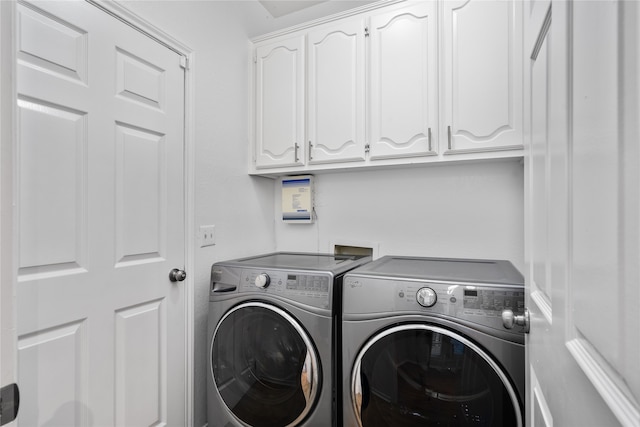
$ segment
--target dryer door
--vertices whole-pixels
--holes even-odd
[[[277,307],[259,302],[249,302],[234,307],[220,321],[214,333],[211,346],[212,373],[216,390],[229,411],[238,419],[251,426],[286,426],[295,425],[304,419],[314,405],[318,391],[319,367],[317,353],[306,332],[291,315]]]
[[[517,395],[508,378],[494,360],[475,344],[462,336],[446,329],[424,324],[407,324],[388,329],[373,337],[364,347],[356,358],[352,374],[352,388],[351,392],[353,408],[362,427],[424,426],[522,426],[522,416]]]

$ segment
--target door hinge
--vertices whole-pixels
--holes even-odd
[[[7,424],[15,420],[17,416],[19,408],[19,387],[14,383],[9,385],[5,386],[0,389],[0,426]]]
[[[365,27],[364,32],[365,37],[369,37],[370,33],[369,35],[369,28],[367,27]]]
[[[189,61],[187,57],[185,56],[180,56],[180,64],[181,68],[186,69],[184,70],[189,70]]]
[[[365,153],[369,153],[370,151],[370,144],[367,143],[364,148],[365,148]]]

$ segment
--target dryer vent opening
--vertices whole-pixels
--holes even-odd
[[[347,255],[368,256],[373,256],[373,248],[353,246],[339,245],[334,245],[334,255]]]

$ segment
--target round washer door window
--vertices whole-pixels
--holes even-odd
[[[214,382],[221,399],[234,416],[246,424],[254,426],[294,426],[305,418],[314,405],[318,393],[319,365],[316,351],[305,331],[291,315],[277,307],[259,302],[251,302],[239,305],[230,310],[220,321],[214,333],[211,348],[212,372]]]
[[[502,370],[482,349],[462,336],[445,329],[424,324],[412,324],[393,327],[380,333],[368,342],[357,357],[352,374],[352,405],[361,427],[437,426],[477,426],[508,427],[522,426],[522,417],[517,396],[510,382]]]

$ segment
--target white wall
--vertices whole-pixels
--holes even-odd
[[[317,175],[315,204],[318,219],[314,224],[286,224],[281,221],[281,191],[279,185],[275,187],[276,231],[276,246],[278,250],[333,252],[333,244],[342,244],[373,247],[378,250],[378,255],[399,255],[509,259],[522,273],[524,264],[523,199],[523,166],[519,160],[459,164],[429,165],[413,168]]]

